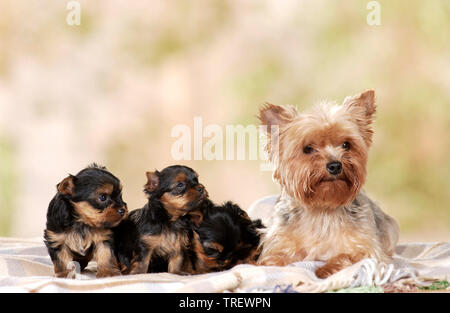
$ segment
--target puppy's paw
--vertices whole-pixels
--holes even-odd
[[[121,274],[120,270],[118,269],[112,269],[108,270],[98,270],[96,276],[98,278],[111,277],[116,276],[120,276]]]
[[[76,276],[68,275],[72,272],[69,270],[65,270],[63,271],[55,272],[54,276],[57,278],[73,278]]]

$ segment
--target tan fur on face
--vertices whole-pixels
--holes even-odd
[[[342,107],[336,108],[327,104],[317,107],[315,113],[299,114],[293,120],[282,128],[279,139],[279,147],[280,151],[279,162],[273,177],[279,182],[290,196],[296,198],[306,207],[335,208],[349,203],[355,198],[365,181],[367,157],[367,145],[358,132],[358,126],[354,123],[351,115]],[[332,161],[341,161],[344,170],[337,180],[322,182],[333,177],[326,171],[326,164]],[[302,151],[307,144],[315,150],[310,154],[306,154]],[[345,151],[341,147],[344,142],[350,142],[350,151]]]
[[[118,208],[115,208],[113,204],[103,210],[99,210],[93,207],[88,201],[84,201],[76,202],[70,201],[73,207],[78,216],[77,221],[81,222],[92,227],[104,227],[108,228],[117,226],[121,220],[126,218],[128,213],[126,206],[121,208],[126,212],[123,216],[118,213]],[[99,196],[103,194],[109,196],[113,193],[114,189],[113,184],[108,183],[99,187],[95,192],[96,195]],[[122,190],[122,186],[120,183],[119,190]]]
[[[343,105],[325,102],[321,103],[308,112],[299,114],[293,107],[276,106],[269,104],[262,108],[260,112],[260,118],[263,124],[269,127],[279,126],[279,135],[273,138],[271,132],[267,132],[268,142],[266,149],[270,159],[275,165],[274,179],[281,185],[290,196],[295,198],[306,207],[312,206],[326,208],[338,207],[349,203],[355,198],[365,181],[367,157],[367,151],[370,145],[373,131],[371,129],[375,107],[374,92],[370,90],[365,92],[358,96],[349,97],[345,99]],[[329,161],[341,161],[343,165],[343,173],[340,178],[332,183],[323,184],[323,188],[318,184],[329,177],[325,167]],[[347,152],[339,153],[338,147],[346,141],[350,142],[352,148]],[[306,145],[311,145],[315,150],[311,155],[302,153]],[[278,145],[278,155],[271,150],[271,145],[275,141]]]
[[[214,242],[204,242],[203,244],[205,247],[210,248],[216,250],[220,253],[223,251],[223,246],[221,244]]]
[[[118,225],[122,219],[126,217],[126,213],[123,217],[118,213],[116,208],[112,205],[108,207],[101,211],[92,207],[90,203],[86,201],[79,202],[72,202],[73,207],[75,211],[79,217],[78,221],[88,225],[92,227],[113,227]]]
[[[169,192],[164,193],[161,198],[161,201],[164,207],[172,217],[170,221],[174,221],[180,217],[188,213],[189,209],[188,204],[194,201],[199,199],[200,196],[198,191],[193,188],[191,188],[181,195],[175,195]]]
[[[304,137],[299,138],[295,131],[288,131],[281,139],[281,152],[280,163],[276,171],[276,177],[290,195],[296,198],[306,207],[335,208],[349,203],[355,198],[365,181],[367,157],[365,144],[362,140],[346,130],[345,125],[333,124],[313,131],[309,130],[308,134]],[[342,163],[343,170],[336,180],[330,181],[333,177],[326,171],[326,164],[332,161],[338,161]],[[310,154],[303,153],[303,148],[308,145],[312,146],[315,151]],[[345,142],[350,142],[351,147],[349,151],[342,150],[341,145]]]
[[[174,180],[175,184],[177,184],[179,182],[185,182],[187,179],[187,177],[185,173],[181,173],[177,174],[177,175]]]
[[[97,193],[100,195],[101,194],[111,195],[114,189],[114,186],[111,184],[106,184],[97,189]]]

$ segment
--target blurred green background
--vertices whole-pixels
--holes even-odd
[[[92,161],[106,165],[125,184],[124,196],[131,209],[141,207],[145,201],[142,191],[146,170],[160,169],[171,164],[180,163],[195,167],[214,201],[233,200],[246,207],[259,197],[279,192],[279,187],[271,180],[271,173],[260,170],[261,161],[174,161],[169,151],[176,138],[171,137],[171,128],[181,123],[192,127],[194,116],[202,116],[204,125],[256,124],[258,107],[267,101],[277,104],[292,104],[301,109],[325,99],[340,101],[371,87],[376,90],[378,109],[373,147],[370,154],[366,191],[400,222],[402,241],[434,241],[450,239],[450,87],[450,1],[401,0],[397,1],[380,0],[381,25],[371,26],[366,23],[368,1],[224,0],[129,1],[107,0],[91,1],[81,0],[81,25],[69,26],[66,22],[68,1],[32,0],[2,0],[0,7],[0,236],[42,236],[47,206],[55,191],[55,185],[69,173],[74,174]]]

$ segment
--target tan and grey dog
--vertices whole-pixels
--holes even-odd
[[[376,107],[374,90],[368,90],[359,95],[346,98],[342,105],[331,103],[321,103],[308,112],[300,113],[293,107],[268,104],[260,109],[260,120],[266,128],[267,142],[266,150],[270,161],[275,164],[274,180],[278,182],[283,190],[275,206],[271,219],[262,241],[262,252],[258,262],[263,265],[286,265],[293,262],[304,260],[324,261],[325,265],[316,270],[316,276],[324,278],[366,257],[375,258],[383,262],[389,262],[397,243],[399,229],[395,220],[383,212],[361,189],[365,182],[368,151],[372,141],[372,124]],[[271,129],[278,125],[278,135]]]

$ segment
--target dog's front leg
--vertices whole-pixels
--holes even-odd
[[[355,255],[345,254],[340,254],[334,257],[333,257],[327,261],[325,265],[319,268],[315,272],[316,276],[323,279],[328,277],[341,270],[346,267],[347,267],[361,260],[365,256],[362,254]]]
[[[97,278],[122,275],[121,274],[117,261],[111,248],[108,243],[102,242],[97,244],[96,249],[97,274],[96,276]]]

